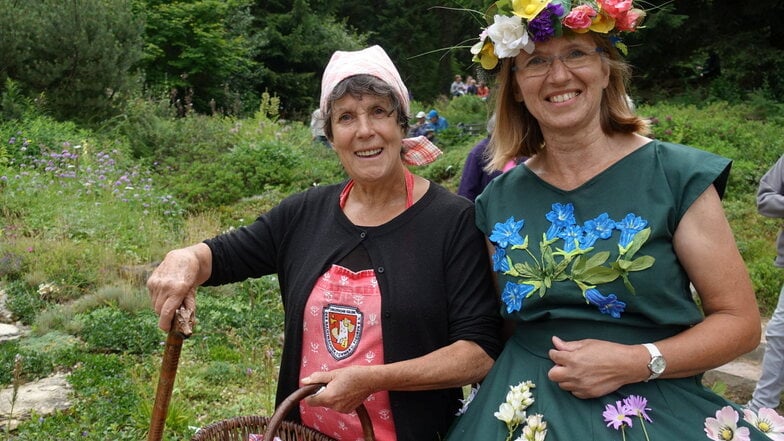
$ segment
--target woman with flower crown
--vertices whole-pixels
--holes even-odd
[[[720,203],[732,161],[695,148],[652,140],[645,121],[634,114],[625,97],[630,68],[618,52],[626,52],[618,34],[636,30],[644,13],[627,0],[564,1],[530,0],[499,0],[488,10],[488,24],[472,51],[484,69],[497,70],[496,123],[490,144],[490,168],[498,169],[514,157],[529,156],[530,160],[492,181],[476,201],[477,224],[491,243],[504,317],[515,326],[491,372],[463,403],[460,416],[447,437],[448,441],[539,440],[747,440],[784,439],[784,420],[770,410],[758,413],[747,412],[701,385],[701,374],[755,348],[760,339],[760,319],[752,286]]]

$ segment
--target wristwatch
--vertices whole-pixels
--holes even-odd
[[[647,366],[651,374],[645,381],[649,381],[657,378],[663,373],[666,368],[666,362],[658,349],[654,344],[650,343],[642,344],[648,351],[651,357],[651,358]]]

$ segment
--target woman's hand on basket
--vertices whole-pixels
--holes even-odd
[[[352,366],[325,372],[315,372],[302,380],[302,384],[311,384],[324,383],[328,385],[304,400],[310,406],[326,407],[343,413],[352,413],[370,395],[376,391],[371,384],[372,375],[369,367]]]

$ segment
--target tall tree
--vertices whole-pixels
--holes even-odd
[[[235,98],[247,87],[257,82],[256,66],[253,60],[257,44],[251,33],[253,20],[250,11],[251,0],[184,0],[174,1],[152,0],[137,0],[137,10],[144,15],[146,23],[144,60],[142,65],[146,74],[146,85],[158,96],[168,94],[181,113],[186,113],[191,106],[201,112],[219,110],[232,113],[238,111]]]
[[[0,20],[3,24],[0,34],[0,63],[0,76],[14,80],[31,94],[42,96],[44,105],[56,118],[82,121],[97,120],[110,116],[130,87],[131,69],[141,55],[141,25],[132,12],[131,6],[127,0],[50,0],[24,1],[0,0]]]
[[[339,5],[338,12],[339,16],[348,18],[346,23],[370,34],[369,42],[383,46],[397,64],[406,83],[411,90],[415,99],[430,102],[440,95],[446,95],[454,74],[475,74],[470,54],[466,45],[466,40],[476,38],[483,24],[479,15],[468,11],[485,11],[482,0],[442,1],[388,0],[384,1],[344,2]]]
[[[775,21],[784,8],[782,0],[759,0],[753,8],[740,8],[734,0],[654,0],[644,3],[650,12],[643,29],[627,37],[630,48],[629,58],[635,67],[638,77],[635,82],[637,88],[652,96],[667,96],[701,87],[709,87],[714,95],[726,99],[740,99],[747,93],[757,89],[766,89],[773,97],[784,98],[784,57],[782,51],[784,44],[775,38],[781,27]],[[700,69],[712,53],[719,58],[722,75],[708,79],[700,77]]]
[[[318,103],[321,75],[332,53],[336,50],[356,50],[365,45],[366,37],[328,13],[335,7],[324,2],[318,2],[321,9],[314,10],[307,0],[279,1],[256,1],[253,13],[257,20],[255,25],[261,41],[256,61],[262,67],[259,88],[259,92],[267,91],[280,97],[282,106],[281,113],[286,118],[305,119]]]

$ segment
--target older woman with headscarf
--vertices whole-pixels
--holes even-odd
[[[499,334],[500,320],[484,238],[475,226],[473,204],[438,185],[411,173],[407,166],[427,164],[441,152],[424,137],[405,139],[409,118],[408,92],[391,60],[380,47],[375,46],[357,52],[335,52],[324,72],[320,104],[325,120],[325,131],[350,179],[343,183],[313,188],[289,197],[250,225],[186,248],[171,251],[148,280],[148,288],[162,329],[168,330],[175,310],[182,304],[193,306],[197,286],[216,285],[277,273],[285,312],[285,339],[276,400],[278,404],[302,384],[327,383],[325,389],[303,401],[293,418],[325,434],[343,439],[361,439],[361,425],[353,410],[362,402],[368,410],[378,440],[442,440],[456,412],[463,385],[482,380],[500,350]]]

